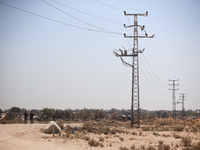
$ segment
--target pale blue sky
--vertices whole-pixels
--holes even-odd
[[[0,3],[0,109],[7,109],[14,106],[22,108],[35,109],[41,109],[45,107],[60,109],[92,108],[105,109],[115,108],[122,109],[130,109],[131,99],[131,68],[125,67],[118,58],[113,55],[113,50],[124,47],[130,49],[129,42],[132,46],[132,40],[127,41],[123,36],[119,34],[103,33],[85,30],[65,25],[32,15],[22,11],[12,8]],[[147,0],[136,1],[134,0],[98,0],[101,2],[120,10],[106,6],[94,0],[87,0],[83,1],[79,0],[57,0],[57,1],[70,7],[94,16],[121,23],[121,24],[114,23],[98,19],[60,5],[50,0],[45,1],[67,13],[73,16],[73,18],[61,12],[39,0],[0,0],[2,2],[33,13],[39,15],[69,24],[89,29],[100,30],[94,26],[114,32],[121,33],[132,34],[132,29],[127,30],[123,27],[123,23],[129,25],[128,18],[133,24],[133,17],[126,18],[121,10],[124,10],[128,13],[142,13],[149,12],[149,17],[138,17],[139,25],[145,25],[148,35],[156,34],[155,38],[151,39],[139,39],[139,46],[141,49],[145,48],[144,55],[140,54],[140,66],[144,72],[140,71],[140,96],[141,108],[152,110],[160,110],[164,109],[171,110],[172,106],[172,91],[169,91],[164,94],[158,92],[164,92],[169,89],[169,83],[168,79],[179,79],[179,89],[176,93],[176,98],[178,101],[180,93],[187,93],[187,99],[185,106],[186,109],[200,109],[200,98],[199,94],[200,90],[200,42],[199,38],[200,32],[199,28],[200,24],[200,1],[196,0],[168,0],[164,1],[156,0],[151,1]],[[177,105],[177,109],[181,110],[181,105]],[[154,73],[153,74],[147,64],[149,64]],[[155,76],[159,77],[159,81]],[[81,20],[74,19],[75,17]],[[145,61],[144,56],[148,63]]]

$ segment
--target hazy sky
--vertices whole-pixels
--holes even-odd
[[[132,39],[124,39],[123,32],[128,35],[133,34],[133,30],[124,28],[123,24],[130,25],[129,22],[133,24],[133,17],[127,17],[123,15],[123,9],[128,13],[142,13],[149,12],[149,17],[139,17],[138,21],[140,25],[145,25],[145,29],[149,35],[155,34],[155,38],[151,39],[139,39],[139,49],[145,48],[144,54],[140,54],[140,96],[141,108],[151,110],[172,110],[172,91],[168,90],[172,82],[167,81],[170,79],[179,79],[176,95],[176,100],[178,100],[181,92],[187,94],[185,105],[185,109],[200,109],[200,42],[200,0],[168,0],[164,1],[156,0],[151,1],[147,0],[101,0],[97,1],[93,0],[57,0],[56,2],[51,0],[44,0],[56,8],[50,6],[40,0],[0,0],[0,108],[4,110],[16,106],[21,108],[34,109],[41,109],[45,107],[60,109],[92,108],[105,109],[115,108],[122,109],[130,109],[131,103],[131,68],[127,67],[122,64],[120,59],[113,55],[113,50],[125,47],[126,49],[130,49],[132,45]],[[11,5],[20,9],[16,9],[3,4],[4,3]],[[112,31],[109,33],[97,32],[96,30],[101,31]],[[181,110],[180,103],[176,109]],[[144,34],[144,32],[139,31],[140,36]],[[130,58],[124,60],[131,62]],[[57,2],[64,4],[60,6]]]

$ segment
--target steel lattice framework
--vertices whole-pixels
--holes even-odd
[[[176,81],[179,81],[179,79],[177,80],[168,80],[173,82],[173,84],[168,84],[171,86],[173,86],[173,88],[168,90],[172,90],[172,118],[176,119],[176,102],[175,91],[180,89],[178,87],[177,89],[174,87],[179,86],[179,84],[175,84]]]
[[[126,14],[125,10],[123,15],[128,16],[134,16],[134,25],[132,25],[128,26],[124,25],[125,28],[134,27],[134,31],[133,36],[126,36],[126,34],[124,34],[124,38],[133,38],[133,47],[132,52],[131,54],[127,54],[127,52],[125,49],[124,52],[120,49],[118,50],[122,53],[120,54],[118,54],[115,50],[114,52],[116,56],[121,58],[122,61],[122,63],[126,66],[132,67],[132,90],[131,107],[131,126],[133,126],[133,110],[137,110],[138,123],[138,127],[140,127],[140,109],[139,92],[139,59],[138,54],[143,52],[145,50],[138,50],[138,38],[153,38],[154,36],[155,35],[149,36],[148,35],[145,30],[144,30],[145,26],[142,26],[138,25],[138,16],[148,16],[148,12],[145,13],[147,14]],[[132,64],[130,64],[126,62],[122,59],[122,57],[128,57],[133,57],[133,60]],[[145,36],[138,36],[138,27],[140,27],[142,31],[143,31],[145,32]]]

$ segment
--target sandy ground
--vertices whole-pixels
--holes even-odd
[[[53,136],[52,134],[45,134],[40,130],[47,125],[45,124],[0,124],[0,150],[27,150],[25,149],[32,150],[49,150],[53,149],[60,150],[95,150],[99,149],[104,150],[104,149],[113,150],[119,150],[119,148],[125,146],[129,148],[134,144],[136,148],[141,149],[142,146],[145,146],[146,148],[151,145],[157,147],[159,143],[159,140],[162,140],[164,144],[168,144],[173,149],[181,150],[182,148],[181,144],[180,139],[175,139],[173,136],[174,134],[182,136],[182,137],[189,136],[192,138],[192,142],[195,143],[200,140],[200,132],[195,133],[189,132],[181,132],[167,131],[159,132],[155,131],[160,135],[155,136],[152,131],[142,131],[142,129],[124,129],[125,133],[120,133],[122,134],[117,133],[116,135],[110,135],[112,134],[106,135],[102,134],[100,135],[92,133],[86,133],[83,135],[79,135],[79,138],[73,137],[73,134],[70,138],[66,138],[57,135]],[[98,141],[101,136],[104,140],[102,143],[105,147],[93,147],[89,146],[88,142],[84,138],[85,136],[89,136],[91,140],[92,138]],[[137,133],[137,135],[132,135],[133,132]],[[162,136],[164,135],[168,135],[170,137]],[[125,140],[120,140],[120,138],[123,139]],[[143,135],[139,135],[139,133],[142,134]]]

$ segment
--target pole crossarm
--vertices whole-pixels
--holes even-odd
[[[148,15],[148,11],[146,11],[146,14],[127,14],[125,10],[124,13],[124,15],[127,16],[143,16],[147,17]]]
[[[124,32],[124,38],[154,38],[155,35],[153,34],[152,36],[148,36],[148,34],[145,35],[147,36],[127,36]]]

